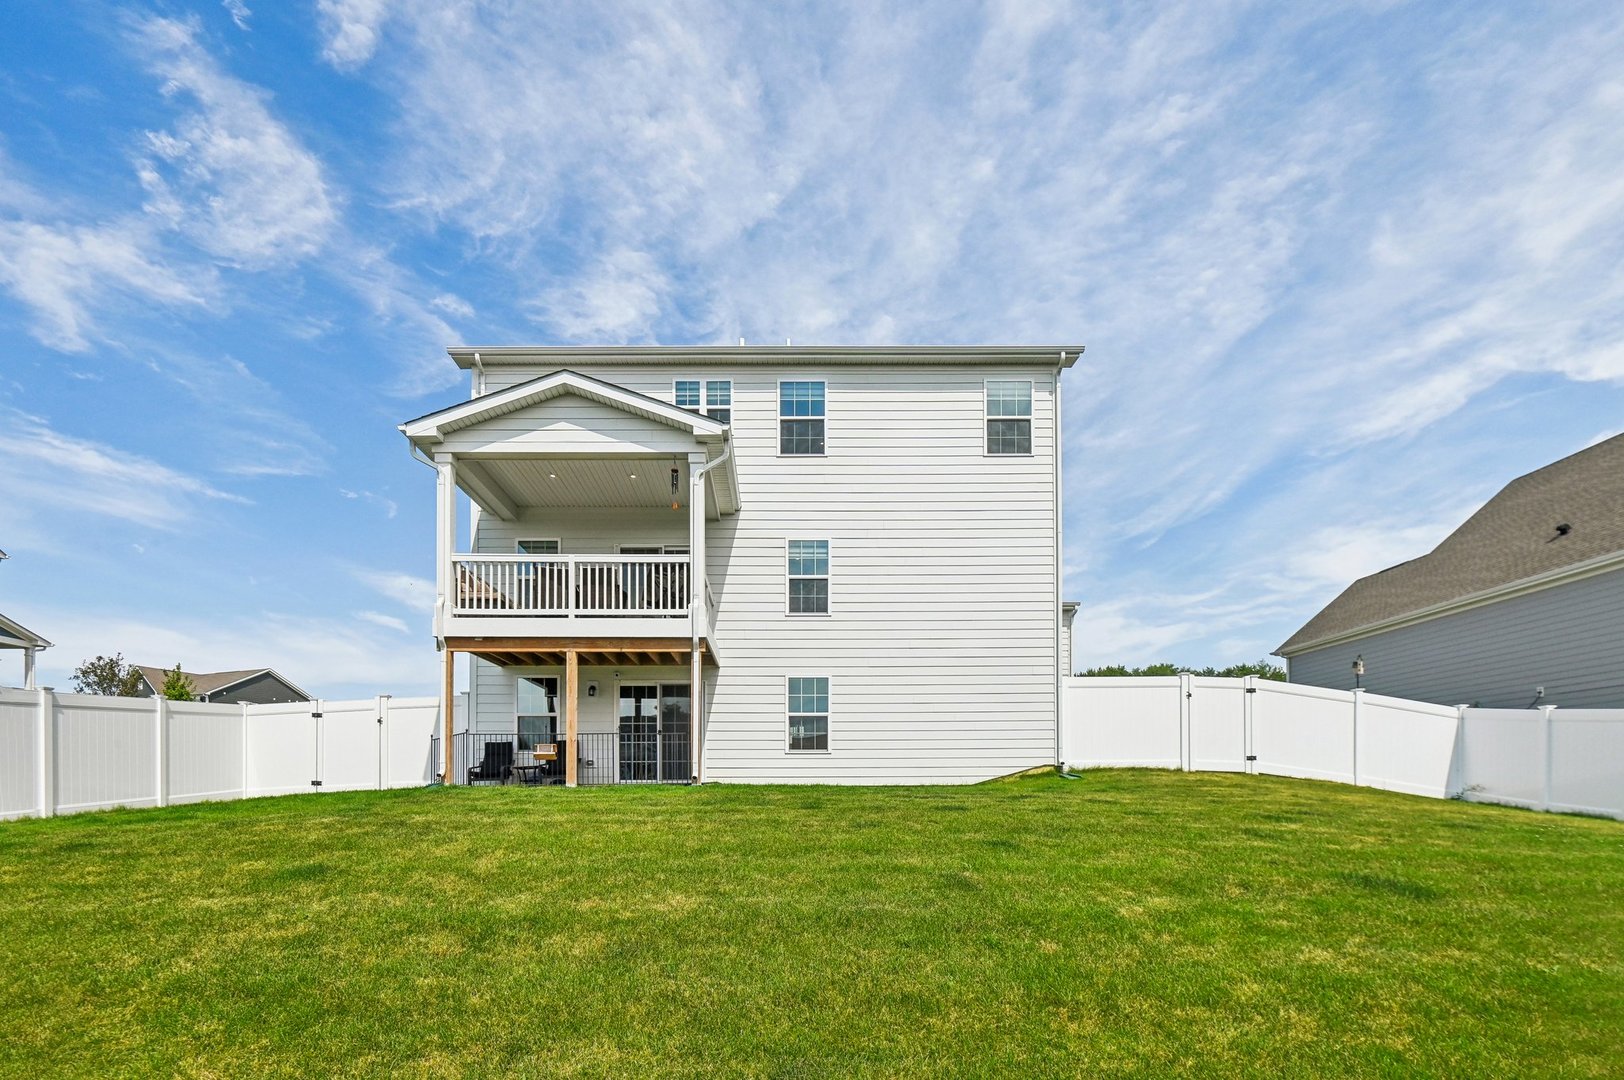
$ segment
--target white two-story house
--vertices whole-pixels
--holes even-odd
[[[444,657],[443,685],[449,703],[459,656],[467,661],[469,731],[443,741],[447,781],[924,783],[978,781],[1055,761],[1069,616],[1061,604],[1060,376],[1080,355],[1077,347],[453,347],[451,357],[472,376],[471,398],[401,425],[416,453],[438,471],[435,637]],[[470,500],[472,521],[458,521],[459,491]]]

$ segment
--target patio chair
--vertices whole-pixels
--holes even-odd
[[[514,759],[514,747],[512,742],[489,742],[484,745],[481,761],[469,770],[467,779],[469,784],[485,781],[505,782],[510,776]]]

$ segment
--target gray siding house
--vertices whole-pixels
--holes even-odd
[[[1354,660],[1363,660],[1362,685],[1377,693],[1439,703],[1521,708],[1536,704],[1578,708],[1624,708],[1624,435],[1617,436],[1514,480],[1427,555],[1358,580],[1275,651],[1286,659],[1291,682],[1346,689],[1354,686]]]
[[[265,704],[310,701],[311,696],[272,669],[243,669],[231,671],[204,673],[183,672],[191,681],[197,701],[212,702]],[[143,679],[136,696],[145,697],[161,694],[168,670],[158,667],[136,665]]]

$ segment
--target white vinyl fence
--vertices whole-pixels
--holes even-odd
[[[1624,710],[1501,710],[1442,706],[1353,691],[1342,691],[1254,678],[1179,677],[1066,678],[1061,748],[1062,763],[1075,768],[1143,766],[1196,771],[1228,771],[1319,779],[1440,798],[1454,797],[1547,810],[1588,813],[1624,818]]]
[[[430,757],[430,740],[439,723],[439,700],[432,698],[394,699],[388,696],[358,701],[255,704],[171,702],[161,698],[119,698],[0,688],[0,819],[68,813],[119,806],[142,807],[281,794],[420,786],[433,780],[437,772]]]

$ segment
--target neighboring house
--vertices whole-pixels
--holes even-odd
[[[1061,675],[1070,664],[1061,637],[1059,379],[1081,350],[1056,347],[724,347],[451,348],[451,357],[473,377],[471,399],[400,425],[416,452],[438,471],[435,632],[449,698],[456,655],[467,654],[475,745],[504,738],[521,752],[556,742],[568,781],[969,782],[1056,761]],[[457,493],[472,500],[471,547],[461,548]]]
[[[311,696],[272,669],[262,668],[206,673],[182,672],[192,682],[195,700],[231,703],[245,702],[260,704],[311,701]],[[166,678],[172,669],[141,665],[135,665],[141,674],[143,681],[135,696],[145,697],[161,695]]]
[[[23,655],[23,689],[35,689],[35,678],[36,656],[39,650],[51,647],[52,643],[0,613],[0,649],[19,649]],[[0,561],[6,561],[11,557],[4,551],[0,549]]]
[[[36,654],[40,650],[51,647],[52,643],[0,613],[0,649],[12,649],[21,650],[23,657],[23,689],[35,689]]]
[[[1287,660],[1291,681],[1344,689],[1354,686],[1353,662],[1363,660],[1363,686],[1383,694],[1440,703],[1522,708],[1535,704],[1597,708],[1624,708],[1624,435],[1617,436],[1514,480],[1428,554],[1357,581],[1275,651]]]

